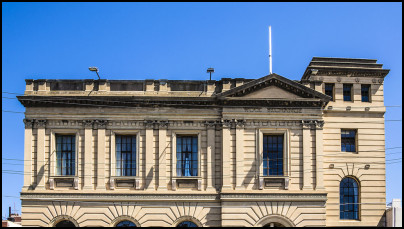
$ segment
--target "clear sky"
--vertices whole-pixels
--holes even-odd
[[[101,79],[184,79],[205,80],[209,78],[206,69],[212,66],[216,70],[211,79],[230,78],[258,78],[268,74],[268,26],[272,25],[273,72],[293,80],[299,80],[313,56],[377,59],[387,69],[391,70],[384,83],[385,105],[402,105],[402,3],[2,3],[2,110],[24,112],[24,107],[15,99],[4,99],[16,96],[3,92],[23,93],[25,89],[25,79],[96,79],[96,75],[88,70],[88,66],[99,66]],[[14,206],[20,211],[20,199],[4,196],[19,196],[23,183],[23,176],[3,170],[23,171],[22,161],[12,161],[3,159],[23,159],[24,145],[24,133],[23,114],[2,111],[2,215],[8,214],[8,206]],[[386,121],[386,148],[387,160],[397,161],[402,155],[402,121]],[[402,162],[387,165],[387,202],[394,198],[402,198]],[[402,107],[388,107],[385,120],[402,120]]]

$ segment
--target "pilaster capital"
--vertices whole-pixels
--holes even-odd
[[[169,122],[170,121],[165,120],[164,121],[160,121],[158,124],[159,128],[168,128]]]
[[[232,120],[222,120],[221,123],[224,129],[225,128],[235,128],[236,124],[236,123],[234,119]]]
[[[34,124],[34,120],[32,119],[24,119],[23,121],[25,125],[25,128],[32,128]]]
[[[146,129],[153,129],[154,128],[154,124],[158,122],[157,121],[149,120],[145,120],[144,123],[144,127],[145,125]]]
[[[303,120],[301,121],[303,128],[304,129],[310,129],[316,125],[315,120]]]
[[[83,122],[85,128],[92,128],[93,126],[94,120],[85,120],[81,121]]]
[[[318,129],[322,129],[324,125],[324,120],[316,120],[315,122],[317,130]]]
[[[47,120],[35,120],[35,122],[34,122],[36,127],[39,128],[45,128]]]
[[[246,123],[246,121],[244,120],[237,120],[235,121],[236,127],[237,128],[244,128]]]
[[[104,129],[105,129],[107,124],[108,124],[108,121],[106,120],[95,120],[96,125],[97,123],[97,128]]]
[[[207,129],[213,129],[217,126],[216,125],[220,124],[216,121],[206,121],[202,123],[206,126]]]

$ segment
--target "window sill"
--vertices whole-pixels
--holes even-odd
[[[79,180],[78,176],[74,176],[68,175],[66,176],[60,175],[56,176],[50,176],[49,181],[49,186],[50,190],[54,190],[56,188],[54,187],[61,188],[67,188],[72,187],[76,190],[78,190],[78,180]]]
[[[261,190],[262,190],[266,187],[270,187],[272,186],[266,184],[272,183],[270,182],[272,181],[279,180],[283,180],[284,183],[283,184],[285,190],[288,190],[289,188],[290,177],[288,176],[281,175],[275,176],[277,175],[274,175],[270,176],[262,176],[259,178],[259,182],[258,189]]]
[[[110,189],[113,190],[116,188],[118,189],[121,188],[133,188],[137,190],[141,189],[140,188],[140,178],[137,176],[111,176],[110,179]]]
[[[201,192],[202,177],[198,176],[182,176],[178,177],[178,176],[172,178],[172,190],[174,191],[178,189],[176,188],[187,188],[196,189]]]

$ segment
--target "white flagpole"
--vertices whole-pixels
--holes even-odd
[[[269,74],[272,74],[272,48],[271,33],[271,26],[269,26]]]

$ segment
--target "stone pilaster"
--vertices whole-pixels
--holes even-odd
[[[243,180],[245,175],[244,172],[244,131],[245,121],[243,120],[237,120],[236,123],[236,175],[235,173],[236,180],[236,189],[239,190],[243,190],[245,189]]]
[[[205,122],[205,123],[207,130],[207,170],[206,168],[207,173],[206,182],[207,186],[206,190],[211,191],[216,190],[215,185],[215,134],[215,129],[216,123],[213,121],[209,122]]]
[[[167,190],[167,179],[166,175],[167,171],[167,162],[166,158],[167,150],[167,131],[168,121],[160,121],[158,127],[159,125],[159,158],[158,162],[159,170],[159,181],[158,190]]]
[[[32,129],[34,122],[34,120],[30,119],[24,119],[25,128],[24,141],[25,145],[24,146],[24,181],[23,190],[28,190],[32,184],[33,180],[32,179],[32,175],[33,171],[32,166],[33,162],[32,153]]]
[[[105,190],[105,179],[106,175],[105,173],[106,167],[105,162],[106,164],[105,155],[106,143],[105,134],[105,130],[107,122],[106,120],[96,120],[96,123],[98,128],[97,133],[98,131],[97,138],[98,136],[97,147],[97,184],[96,189],[99,190]]]
[[[303,164],[303,169],[302,173],[303,179],[303,190],[310,190],[313,188],[310,184],[311,164],[311,150],[310,145],[311,147],[310,138],[310,131],[311,127],[314,122],[311,120],[302,120],[303,136]]]
[[[35,120],[35,125],[37,129],[37,181],[37,185],[36,190],[41,190],[45,189],[45,137],[45,130],[46,120]]]
[[[146,152],[145,167],[146,174],[145,181],[146,179],[145,186],[145,190],[155,190],[154,179],[154,162],[153,141],[153,132],[154,122],[149,120],[148,120],[143,124],[145,124],[146,132],[145,148]]]
[[[84,167],[83,174],[82,174],[84,178],[84,185],[83,189],[92,190],[93,188],[93,182],[92,184],[93,178],[93,166],[92,153],[93,155],[92,148],[92,133],[94,120],[84,120],[83,122],[85,129],[85,134],[84,155]]]
[[[324,175],[323,168],[323,129],[324,121],[320,120],[316,122],[316,190],[324,190],[324,182],[323,173]]]
[[[230,136],[231,138],[230,132],[231,124],[231,120],[223,120],[222,127],[222,168],[223,174],[222,179],[222,190],[230,190],[232,189],[230,181],[231,181],[230,170]]]

